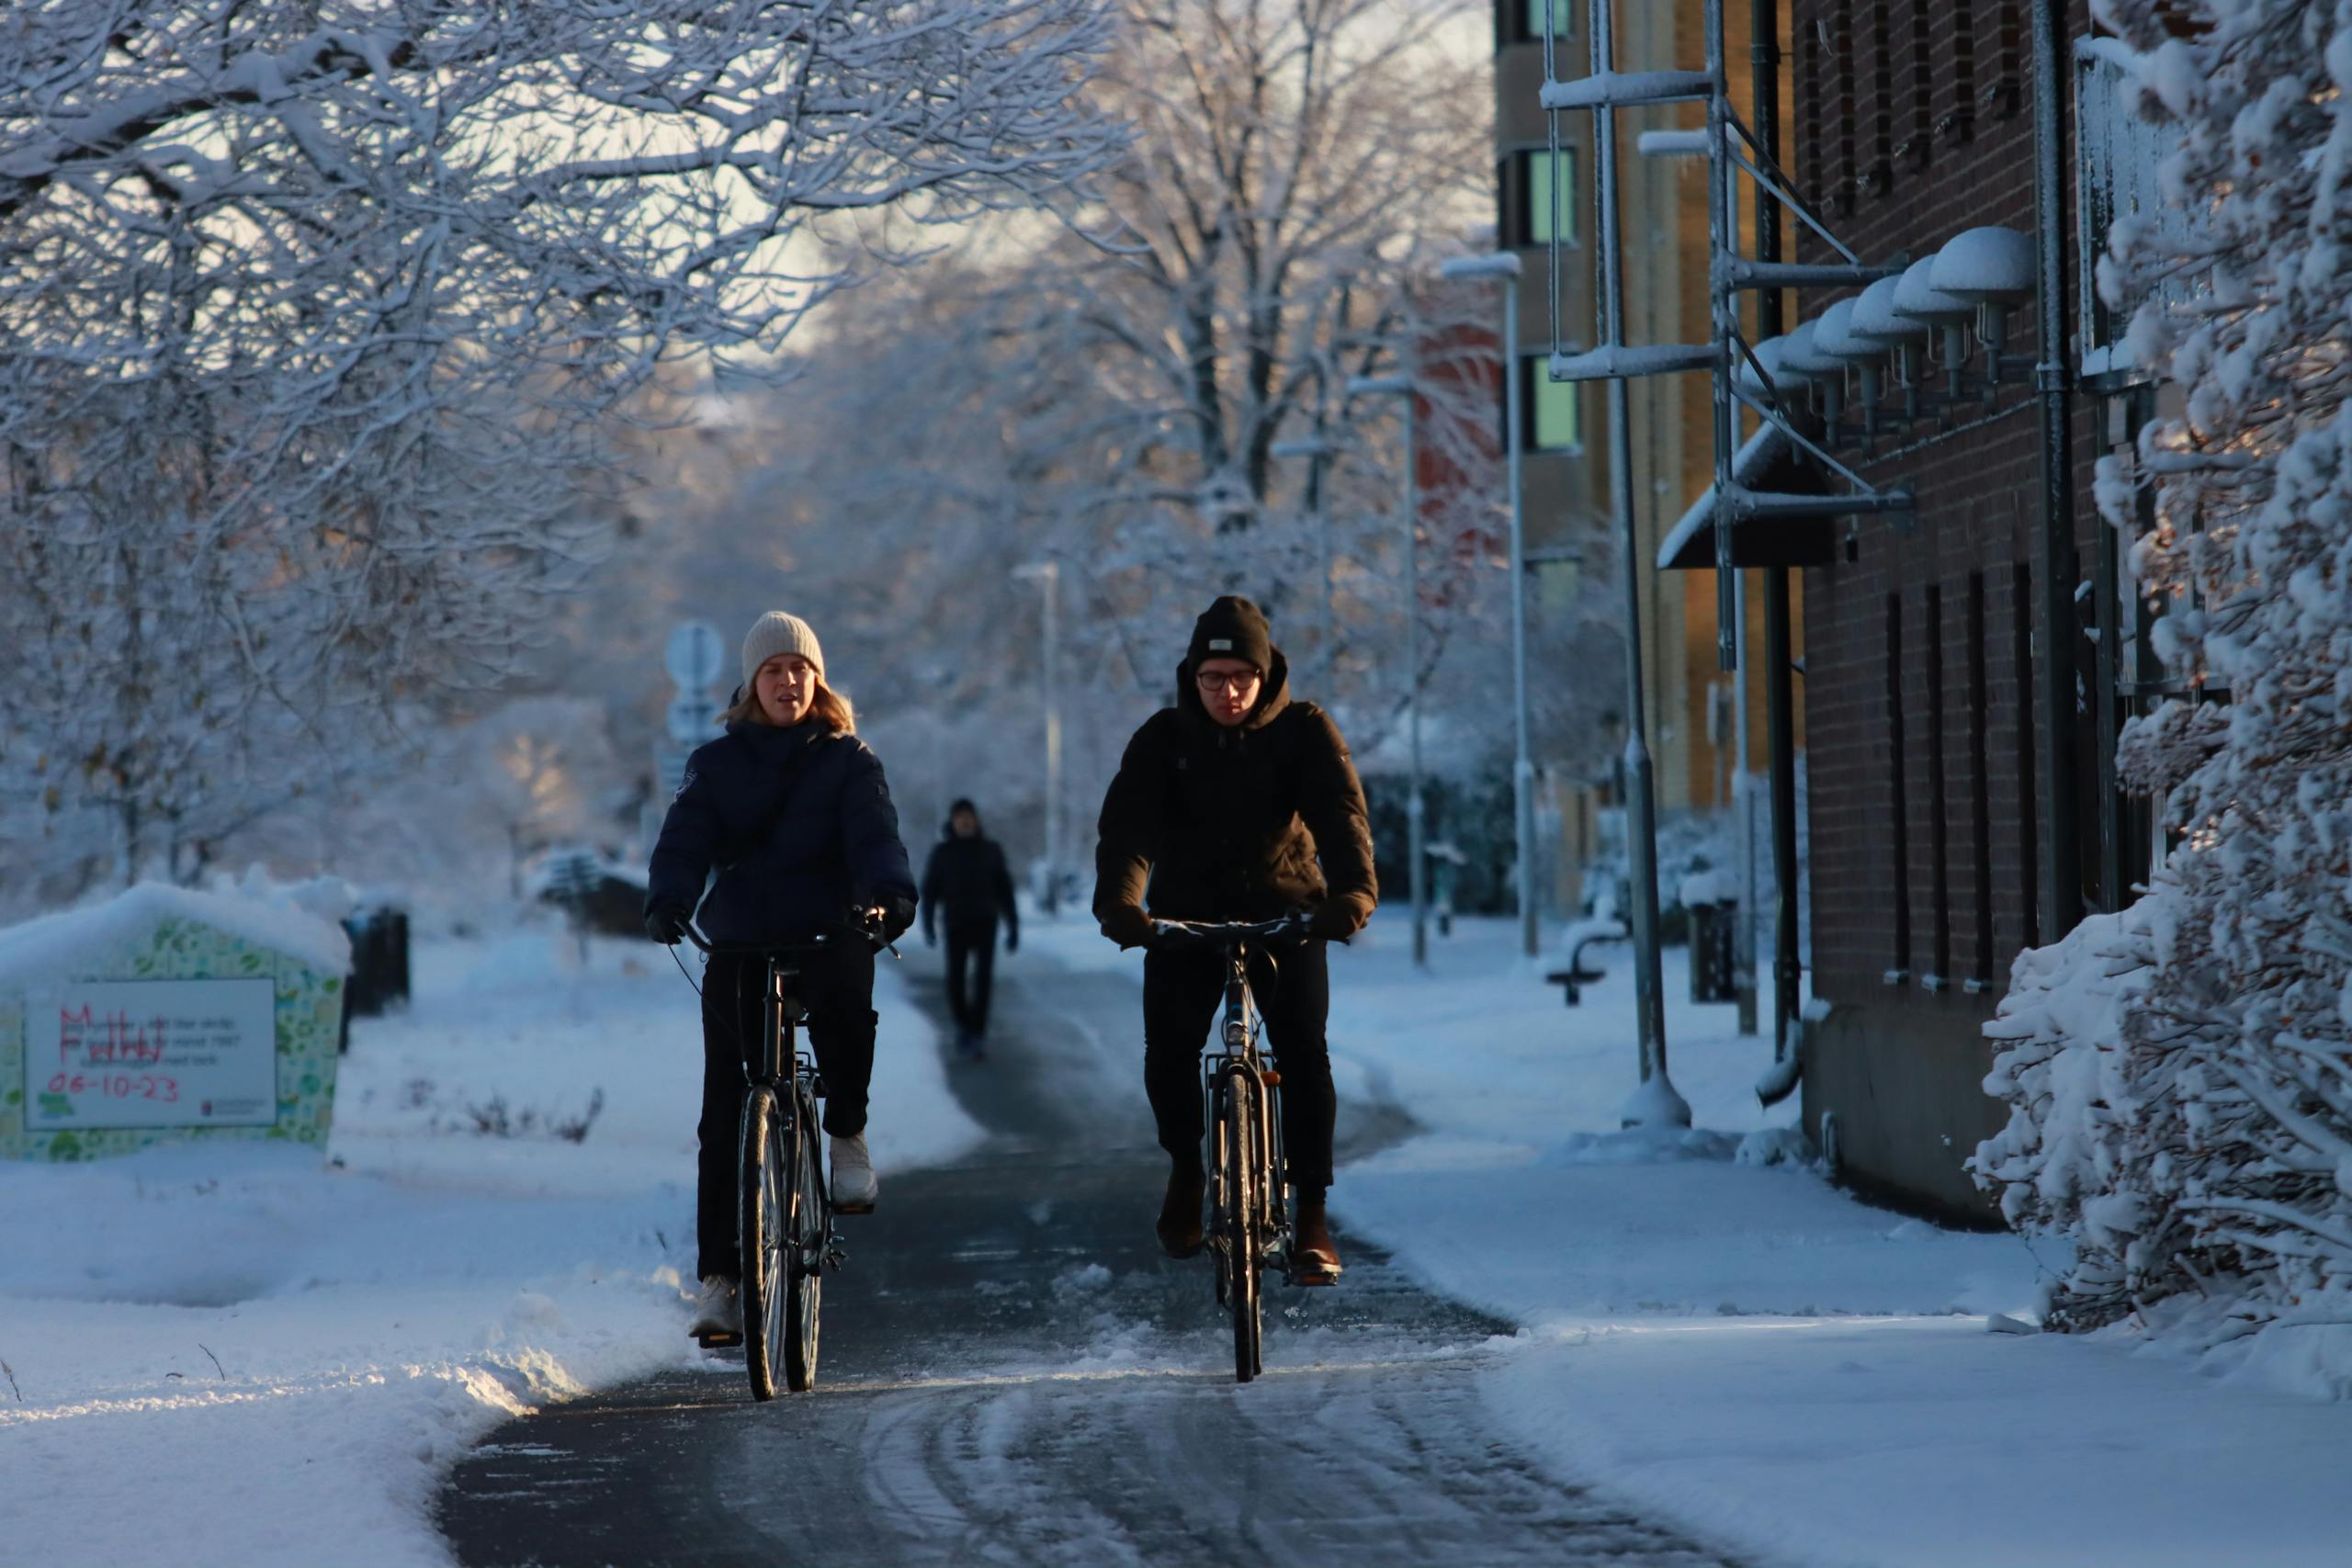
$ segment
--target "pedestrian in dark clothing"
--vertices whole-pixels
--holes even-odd
[[[1130,739],[1100,814],[1094,909],[1104,934],[1124,947],[1150,945],[1154,917],[1203,921],[1257,920],[1304,911],[1311,940],[1281,960],[1280,982],[1259,996],[1268,1038],[1281,1066],[1283,1138],[1295,1190],[1298,1256],[1308,1274],[1335,1279],[1341,1266],[1325,1218],[1336,1105],[1325,1034],[1329,996],[1326,942],[1351,939],[1367,920],[1378,898],[1364,798],[1345,742],[1326,712],[1288,694],[1286,662],[1251,601],[1221,597],[1199,619],[1178,674],[1176,705],[1154,714]],[[1198,1055],[1223,993],[1223,961],[1214,953],[1148,951],[1144,963],[1145,1085],[1172,1170],[1157,1232],[1164,1250],[1182,1258],[1201,1248],[1204,1120]]]
[[[914,919],[916,891],[881,763],[856,737],[850,701],[825,683],[823,657],[813,630],[797,617],[772,611],[753,625],[742,646],[743,686],[721,719],[727,734],[694,750],[650,858],[645,923],[654,941],[674,945],[695,917],[714,943],[779,946],[861,927],[895,940]],[[693,1333],[714,1341],[741,1337],[738,1145],[746,1054],[763,1024],[765,960],[756,953],[726,953],[710,955],[703,977],[704,1093],[698,1133],[698,1270],[705,1287]],[[873,953],[863,942],[844,941],[836,952],[800,963],[808,1035],[827,1089],[823,1130],[831,1136],[831,1193],[838,1213],[870,1212],[877,1190],[864,1135],[876,1037]]]
[[[946,981],[950,1009],[958,1031],[957,1051],[973,1061],[982,1057],[989,1010],[997,923],[1003,919],[1007,953],[1018,951],[1018,915],[1012,884],[1001,847],[984,835],[976,806],[967,798],[953,803],[940,842],[931,851],[921,886],[921,916],[925,942],[937,945],[939,925],[944,923]]]

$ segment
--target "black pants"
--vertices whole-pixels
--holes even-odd
[[[765,959],[750,955],[722,953],[710,957],[705,969],[702,1010],[705,1049],[703,1103],[698,1130],[698,1274],[738,1279],[739,1143],[747,1054],[756,1050],[765,1023]],[[804,1027],[827,1091],[823,1112],[824,1131],[837,1136],[852,1136],[865,1130],[877,1020],[872,1007],[875,955],[861,944],[849,944],[835,953],[800,961],[797,990],[808,1013]]]
[[[985,1035],[989,1011],[997,929],[992,925],[959,929],[950,926],[945,936],[946,987],[951,1013],[959,1030],[977,1036]],[[971,971],[967,992],[967,963]]]
[[[1252,962],[1251,993],[1265,1021],[1266,1041],[1281,1071],[1282,1131],[1293,1182],[1303,1190],[1317,1191],[1331,1183],[1336,1102],[1326,1038],[1329,995],[1326,944],[1319,941]],[[1144,967],[1145,1077],[1161,1145],[1181,1166],[1199,1166],[1205,1131],[1201,1058],[1211,1028],[1221,1015],[1227,961],[1218,953],[1150,953]]]

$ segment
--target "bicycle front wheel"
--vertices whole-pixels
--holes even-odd
[[[793,1392],[808,1392],[815,1387],[822,1280],[829,1224],[817,1163],[820,1139],[813,1100],[804,1094],[797,1097],[798,1111],[786,1146],[792,1151],[789,1218],[781,1330],[786,1383]]]
[[[1225,1168],[1220,1172],[1224,1201],[1217,1217],[1227,1267],[1227,1304],[1232,1315],[1237,1382],[1249,1382],[1261,1371],[1261,1328],[1260,1279],[1262,1258],[1258,1213],[1262,1198],[1262,1174],[1255,1083],[1249,1074],[1238,1070],[1227,1075],[1219,1100],[1219,1147]]]
[[[793,1179],[785,1143],[786,1129],[779,1103],[772,1089],[758,1085],[748,1091],[742,1112],[740,1176],[741,1201],[739,1228],[745,1354],[753,1399],[763,1402],[775,1398],[784,1357],[784,1302],[788,1293],[788,1233]]]

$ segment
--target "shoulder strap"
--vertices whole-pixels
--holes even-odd
[[[820,737],[801,744],[789,754],[778,772],[777,780],[779,790],[774,805],[756,830],[745,839],[743,850],[722,869],[730,870],[755,853],[770,840],[782,823],[790,807],[798,781],[820,750],[830,743],[830,737]]]

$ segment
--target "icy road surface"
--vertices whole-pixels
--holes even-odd
[[[1164,1169],[1140,1090],[1136,989],[1123,975],[1056,973],[1029,962],[1001,975],[990,1061],[954,1069],[959,1097],[991,1135],[986,1145],[948,1168],[888,1176],[877,1214],[848,1222],[849,1268],[828,1281],[818,1393],[754,1405],[736,1356],[509,1422],[454,1470],[441,1502],[441,1523],[466,1565],[1073,1563],[1478,1564],[1692,1568],[1726,1560],[1600,1497],[1557,1484],[1495,1436],[1480,1407],[1476,1373],[1514,1355],[1503,1323],[1429,1294],[1343,1235],[1350,1270],[1334,1291],[1270,1290],[1264,1378],[1245,1388],[1232,1383],[1228,1322],[1211,1302],[1208,1263],[1161,1259],[1148,1227]],[[1343,1158],[1397,1134],[1397,1114],[1356,1105],[1342,1111]],[[937,1008],[936,960],[915,953],[915,991]]]

